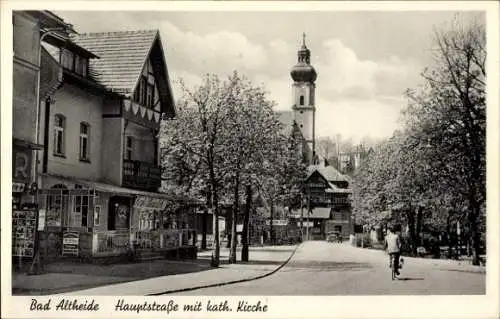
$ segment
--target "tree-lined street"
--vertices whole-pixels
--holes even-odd
[[[428,261],[410,258],[405,263],[398,280],[391,281],[387,255],[379,251],[355,248],[346,244],[336,244],[319,241],[309,241],[300,246],[289,263],[276,273],[266,278],[237,284],[178,293],[175,295],[359,295],[426,295],[431,294],[441,295],[484,294],[486,277],[484,273],[471,272],[469,267],[459,266],[451,268],[444,262],[437,261],[438,266]]]

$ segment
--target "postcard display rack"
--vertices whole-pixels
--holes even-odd
[[[13,237],[12,242],[12,255],[20,257],[33,257],[35,250],[35,241],[37,226],[37,208],[33,207],[22,207],[20,210],[17,205],[13,205],[12,216],[12,233]]]

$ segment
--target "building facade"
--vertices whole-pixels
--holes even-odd
[[[14,138],[27,141],[40,149],[38,159],[40,164],[27,173],[23,171],[23,177],[32,173],[32,180],[38,182],[38,189],[32,193],[36,203],[35,222],[39,231],[40,253],[44,258],[50,259],[68,256],[85,258],[119,256],[153,251],[163,253],[195,244],[195,236],[190,226],[194,224],[194,207],[199,203],[189,198],[159,192],[161,184],[161,170],[158,152],[158,135],[161,119],[175,116],[175,109],[163,47],[158,30],[77,34],[66,37],[44,37],[40,47],[40,22],[34,18],[51,18],[63,26],[67,26],[63,20],[49,12],[21,12],[18,17],[14,15],[14,43],[20,57],[14,57]],[[37,54],[42,58],[40,87],[35,86]],[[21,160],[13,171],[14,181],[21,175]],[[19,212],[13,211],[13,227],[21,222]],[[14,164],[19,156],[14,149]]]
[[[333,166],[315,165],[308,166],[308,175],[305,181],[305,191],[304,189],[305,203],[302,210],[294,212],[295,218],[297,223],[302,225],[304,233],[308,233],[310,239],[326,239],[328,232],[338,232],[345,240],[354,230],[354,226],[352,218],[350,179],[349,177],[338,172]]]
[[[61,77],[61,69],[58,64],[46,59],[41,49],[41,40],[64,39],[72,28],[61,19],[48,11],[14,11],[12,16],[13,32],[13,97],[12,164],[12,256],[20,259],[27,258],[33,258],[36,250],[37,226],[37,204],[36,193],[39,185],[36,174],[39,160],[39,154],[43,147],[43,143],[40,139],[38,121],[40,116],[39,101],[57,88]]]

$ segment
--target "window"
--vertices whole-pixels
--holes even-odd
[[[154,85],[150,84],[148,84],[147,87],[147,106],[152,108],[154,105]]]
[[[64,68],[72,70],[74,69],[74,56],[72,52],[64,49],[64,50],[61,51],[61,63]]]
[[[302,94],[299,99],[299,105],[302,105],[300,106],[304,105],[304,97]]]
[[[146,77],[142,76],[139,81],[138,90],[138,102],[143,105],[147,104],[146,103],[147,95],[147,81]]]
[[[63,115],[57,114],[54,119],[54,155],[60,156],[64,156],[65,148],[65,118]]]
[[[75,55],[75,72],[83,76],[86,76],[87,74],[87,67],[88,59],[82,57],[77,55]]]
[[[133,143],[133,139],[131,136],[127,136],[126,138],[125,153],[125,158],[126,160],[130,160],[132,159]]]
[[[89,148],[90,144],[89,146],[90,138],[89,140],[90,132],[90,125],[86,123],[80,123],[80,143],[79,152],[80,160],[83,161],[89,161],[90,159]]]
[[[80,226],[86,227],[87,226],[87,222],[89,206],[89,196],[87,195],[75,195],[74,198],[74,207],[72,216],[71,221],[71,225],[79,227]]]
[[[61,184],[57,184],[51,187],[52,190],[60,190],[60,192],[55,192],[47,196],[46,201],[47,208],[46,219],[46,226],[51,227],[60,227],[63,223],[63,214],[66,210],[67,206],[67,200],[68,196],[65,190],[67,189],[65,185]]]

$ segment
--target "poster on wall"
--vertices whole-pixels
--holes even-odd
[[[164,248],[175,248],[179,246],[179,231],[177,230],[169,230],[165,233],[164,242]]]
[[[77,232],[65,232],[63,235],[62,255],[65,256],[78,256],[79,240],[79,233]]]
[[[35,238],[37,226],[37,210],[34,208],[27,208],[19,210],[17,209],[12,211],[12,255],[22,257],[33,257],[34,254]]]

